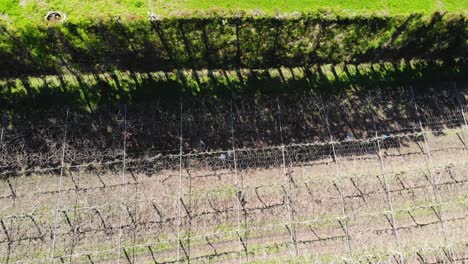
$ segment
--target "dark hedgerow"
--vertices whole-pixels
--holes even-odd
[[[429,18],[421,14],[398,16],[371,15],[367,16],[340,16],[326,11],[301,15],[288,15],[284,17],[258,16],[247,16],[243,14],[178,17],[165,18],[155,21],[136,20],[132,22],[106,21],[97,21],[66,22],[48,27],[34,26],[13,29],[9,26],[0,24],[0,78],[15,78],[23,76],[39,76],[47,74],[61,74],[65,72],[100,73],[115,70],[141,72],[168,71],[180,69],[233,69],[242,68],[263,69],[279,67],[298,67],[322,64],[351,63],[355,64],[408,59],[452,60],[456,58],[465,58],[467,53],[467,19],[463,14],[435,13]]]

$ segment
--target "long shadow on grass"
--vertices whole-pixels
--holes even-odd
[[[55,77],[31,78],[5,82],[1,87],[1,113],[10,120],[4,125],[9,134],[29,134],[40,126],[57,130],[52,133],[58,142],[63,132],[64,115],[67,109],[86,125],[76,130],[84,139],[89,131],[94,131],[89,146],[98,146],[103,150],[109,147],[109,134],[121,129],[125,105],[131,122],[132,136],[128,146],[130,151],[161,150],[178,150],[181,117],[183,121],[185,150],[189,151],[197,149],[201,140],[212,149],[224,149],[232,147],[231,135],[234,128],[238,147],[253,147],[330,140],[330,133],[334,140],[342,140],[347,137],[368,138],[374,129],[372,115],[378,122],[378,129],[382,131],[402,130],[407,119],[413,122],[430,110],[432,114],[441,116],[448,110],[464,105],[467,92],[466,67],[464,61],[456,61],[449,65],[433,62],[403,61],[399,63],[387,63],[367,65],[331,65],[307,68],[283,68],[267,70],[208,71],[199,72],[187,71],[149,73],[117,72],[106,74],[79,74]],[[48,136],[30,138],[31,142],[26,144],[33,149],[43,145]],[[419,113],[414,106],[415,99],[419,106]]]

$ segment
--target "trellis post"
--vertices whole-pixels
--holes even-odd
[[[426,134],[428,133],[425,130],[420,116],[419,109],[414,92],[412,86],[410,86],[410,89],[414,107],[416,112],[420,130],[424,141],[425,151],[424,155],[426,159],[427,168],[431,176],[432,180],[431,184],[433,189],[434,198],[438,208],[439,208],[439,221],[441,225],[445,243],[447,243],[446,227],[444,217],[445,219],[443,206],[439,189],[439,184],[440,179],[435,175],[434,170],[434,166]]]
[[[379,159],[380,165],[380,169],[384,182],[385,190],[387,201],[388,207],[390,211],[391,215],[391,225],[398,250],[402,262],[405,262],[404,257],[401,246],[398,230],[396,224],[396,219],[395,210],[394,210],[390,188],[388,183],[388,179],[385,172],[385,168],[384,161],[382,155],[380,139],[376,122],[375,118],[374,109],[372,103],[371,93],[369,90],[368,101],[368,108],[371,115],[372,125],[373,123],[374,134],[378,152],[377,153]]]
[[[336,170],[336,175],[338,179],[342,182],[343,180],[340,167],[339,161],[336,153],[335,144],[332,134],[328,118],[328,113],[324,104],[322,96],[320,94],[320,101],[324,115],[325,122],[329,136],[329,144],[331,145],[334,162]],[[348,226],[348,218],[346,210],[346,204],[342,189],[338,186],[336,186],[340,195],[341,204],[342,208],[342,216],[344,220],[343,226],[345,233],[346,237],[347,251],[349,257],[351,258],[352,256],[351,238],[350,238]]]
[[[285,154],[286,151],[284,143],[282,122],[281,115],[281,108],[279,98],[277,102],[278,118],[279,126],[281,143],[281,147],[282,163],[283,173],[285,178],[285,182],[287,187],[285,195],[286,195],[286,201],[288,213],[288,224],[291,226],[290,231],[290,236],[292,247],[292,254],[294,259],[294,263],[297,263],[298,253],[297,245],[296,230],[294,220],[293,202],[290,194],[291,190],[291,174],[287,172],[286,163],[286,159]]]
[[[230,126],[232,146],[232,150],[234,165],[235,182],[237,197],[236,196],[237,206],[237,231],[238,235],[239,257],[239,263],[242,263],[242,252],[243,248],[241,236],[241,211],[242,203],[241,198],[243,189],[243,182],[239,180],[239,176],[237,166],[237,157],[235,139],[235,121],[233,107],[233,101],[231,100]],[[246,257],[248,262],[248,252],[246,252]]]
[[[64,170],[65,162],[65,153],[67,141],[67,135],[69,114],[69,110],[67,107],[66,111],[66,115],[64,127],[64,130],[62,146],[61,163],[60,169],[59,184],[59,188],[54,213],[54,219],[52,231],[52,242],[51,259],[51,263],[55,263],[55,258],[56,236],[56,230],[59,213],[58,213],[61,200],[61,196],[62,182]]]
[[[123,214],[123,209],[125,202],[125,197],[127,189],[128,181],[126,176],[126,172],[127,140],[127,106],[125,103],[124,107],[123,138],[123,145],[122,154],[123,158],[122,162],[121,179],[121,203],[120,207],[121,212],[119,218],[119,224],[118,247],[118,263],[120,263],[120,260],[122,248],[122,244],[123,228],[122,224]]]

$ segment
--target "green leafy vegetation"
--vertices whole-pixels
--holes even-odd
[[[0,26],[0,42],[0,77],[11,77],[27,75],[56,75],[70,73],[99,73],[117,70],[139,72],[169,71],[181,69],[236,69],[240,68],[263,69],[282,67],[301,67],[315,65],[346,63],[356,64],[406,59],[451,60],[465,56],[467,52],[466,40],[468,35],[466,17],[462,15],[434,13],[429,19],[418,13],[405,16],[358,15],[348,16],[325,12],[319,12],[298,16],[292,16],[280,19],[266,16],[259,17],[246,15],[241,17],[215,14],[204,18],[197,16],[182,18],[170,18],[154,21],[138,21],[123,23],[111,20],[97,22],[88,20],[77,23],[68,22],[55,26],[28,26],[20,30],[8,24]]]
[[[400,84],[411,81],[449,81],[462,78],[466,71],[467,37],[466,1],[445,0],[441,1],[419,0],[405,2],[387,1],[325,1],[317,0],[279,1],[223,1],[116,1],[24,1],[0,0],[0,13],[6,14],[0,18],[0,108],[13,111],[22,108],[49,106],[51,101],[58,107],[64,105],[92,111],[101,105],[118,102],[138,102],[146,98],[190,96],[207,94],[221,96],[234,93],[266,94],[287,88],[288,92],[312,89],[339,89],[356,85],[368,85],[376,82]],[[43,17],[50,9],[66,12],[67,20],[63,23],[46,22]],[[150,22],[147,11],[162,14]],[[291,72],[293,79],[285,79],[284,72]],[[365,71],[355,70],[363,65]],[[265,12],[252,12],[258,8]],[[289,12],[278,16],[279,11]],[[448,11],[431,13],[435,10]]]

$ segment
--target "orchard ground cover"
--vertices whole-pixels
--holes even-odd
[[[72,0],[68,1],[54,0],[0,0],[0,12],[5,19],[19,23],[43,23],[44,18],[48,11],[57,10],[66,13],[68,19],[74,22],[88,18],[105,18],[118,16],[123,20],[133,20],[146,18],[149,12],[164,16],[175,16],[207,11],[230,12],[235,11],[260,12],[270,15],[274,15],[281,12],[312,12],[323,9],[346,14],[371,14],[375,13],[392,15],[401,14],[407,14],[416,12],[428,14],[438,11],[445,12],[465,13],[468,9],[468,0],[413,0],[409,1],[391,0],[349,0],[345,1],[337,0],[233,0],[226,1],[220,0],[201,1],[197,0],[122,0],[118,1],[108,0],[93,1],[89,0]]]

